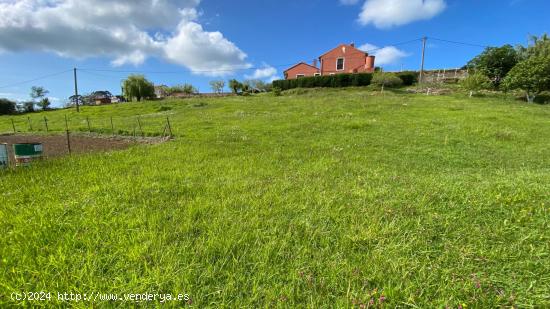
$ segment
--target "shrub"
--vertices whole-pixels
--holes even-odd
[[[359,74],[341,74],[324,76],[308,77],[290,80],[278,80],[273,82],[273,87],[281,88],[282,91],[297,88],[327,88],[331,87],[335,88],[355,86],[369,86],[372,79],[372,74],[366,73],[361,73]]]
[[[470,75],[466,78],[461,81],[460,84],[465,89],[470,91],[470,92],[469,96],[472,97],[474,93],[483,89],[487,89],[491,86],[491,82],[489,78],[483,74],[481,73],[475,73]]]
[[[402,81],[404,86],[410,86],[418,82],[418,74],[417,72],[409,71],[404,71],[406,72],[401,72],[396,74]]]
[[[372,79],[372,84],[379,86],[383,89],[382,90],[386,87],[398,87],[402,85],[403,81],[393,73],[384,73],[380,72],[375,74],[374,75]]]
[[[275,97],[276,96],[281,96],[282,89],[278,87],[274,87],[273,86],[272,91]]]

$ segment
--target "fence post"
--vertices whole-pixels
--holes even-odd
[[[71,154],[71,150],[70,135],[67,116],[66,114],[65,116],[66,132],[67,144],[69,156]]]
[[[140,132],[141,132],[141,136],[144,137],[144,133],[142,129],[141,121],[140,120],[140,116],[138,116],[137,120]]]
[[[172,138],[172,134],[173,136],[171,126],[169,119],[169,117],[166,117],[168,132],[170,138]]]
[[[16,129],[15,124],[13,119],[11,119],[13,129],[14,133],[16,133]]]
[[[32,131],[32,126],[31,121],[29,116],[26,118],[28,118],[29,130],[30,131]]]
[[[114,127],[113,121],[113,117],[111,115],[110,119],[112,134],[113,138],[115,136]]]
[[[89,133],[91,133],[91,128],[90,123],[88,115],[86,118],[88,130]]]
[[[46,131],[47,132],[49,132],[48,122],[46,117],[44,115],[44,120]]]

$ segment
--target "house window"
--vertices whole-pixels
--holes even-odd
[[[337,61],[336,65],[336,69],[337,71],[341,71],[344,70],[344,58],[338,58]]]
[[[322,76],[321,75],[321,73],[314,73],[314,77]]]
[[[305,77],[305,75],[303,74],[297,74],[296,77],[297,79]]]

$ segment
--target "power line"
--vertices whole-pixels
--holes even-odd
[[[394,44],[390,44],[383,47],[381,47],[374,49],[368,50],[366,50],[364,51],[368,53],[384,49],[388,47],[392,47],[404,45],[409,44],[415,42],[422,41],[422,38],[418,38],[413,40],[402,42]]]
[[[36,81],[41,80],[52,77],[64,74],[73,70],[71,69],[63,71],[42,76],[29,80],[27,80],[10,84],[8,84],[0,86],[0,89],[7,88],[24,84],[30,83]]]
[[[464,42],[454,41],[450,40],[442,39],[431,37],[429,37],[429,39],[444,42],[454,44],[469,46],[476,47],[484,48],[488,48],[491,46],[477,44]]]

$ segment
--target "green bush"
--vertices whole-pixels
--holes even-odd
[[[282,91],[297,88],[335,88],[355,86],[366,86],[370,85],[372,78],[372,74],[366,73],[362,73],[358,74],[341,74],[324,76],[308,77],[290,80],[278,80],[273,82],[273,87],[280,88]]]
[[[405,72],[400,72],[396,74],[402,81],[404,86],[409,86],[413,85],[418,82],[418,73],[413,71],[403,71]]]
[[[379,72],[381,73],[375,73],[372,79],[372,84],[379,86],[383,88],[388,87],[392,88],[393,87],[398,87],[402,85],[403,85],[403,83],[402,79],[397,76],[393,73],[385,73]]]
[[[278,87],[274,87],[273,86],[272,91],[275,97],[276,96],[281,96],[282,89]]]
[[[461,81],[460,84],[463,88],[469,91],[469,96],[471,97],[477,92],[484,89],[488,89],[491,85],[491,81],[488,77],[481,73],[475,73],[470,75],[466,78]]]

